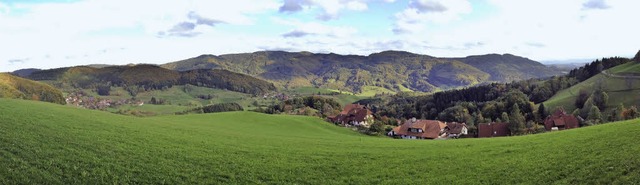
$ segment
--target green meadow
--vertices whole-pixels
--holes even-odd
[[[136,117],[33,101],[0,99],[0,184],[632,184],[640,182],[640,120],[632,120],[570,130],[525,136],[479,139],[437,140],[399,140],[361,135],[346,128],[338,127],[313,117],[271,115],[249,112],[233,112],[176,116]]]

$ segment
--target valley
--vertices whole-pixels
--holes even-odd
[[[226,1],[190,0],[145,1],[80,0],[0,0],[0,185],[49,184],[311,184],[325,185],[420,184],[536,184],[640,184],[640,36],[640,27],[634,21],[640,1],[606,0],[569,0],[553,3],[530,0],[240,0]]]
[[[471,86],[457,86],[453,89],[430,92],[419,92],[409,88],[389,89],[380,86],[362,85],[359,91],[303,86],[282,87],[278,81],[270,81],[224,70],[199,69],[187,71],[174,71],[150,65],[111,66],[98,68],[88,67],[75,67],[46,70],[31,70],[20,74],[35,81],[4,73],[0,82],[3,92],[0,102],[0,115],[9,115],[0,120],[0,163],[7,168],[0,168],[0,184],[53,182],[63,184],[141,183],[221,183],[244,184],[299,183],[324,184],[432,183],[443,182],[482,184],[509,183],[563,184],[616,183],[625,184],[639,181],[640,171],[634,132],[639,131],[635,76],[640,68],[636,59],[605,58],[576,69],[565,75],[504,83],[496,82]],[[432,119],[442,120],[443,130],[432,131],[442,136],[417,137],[434,141],[413,140],[398,128]],[[580,91],[588,90],[586,108],[571,112]],[[560,116],[578,117],[566,127],[548,121]],[[505,125],[498,135],[485,136],[487,125]],[[65,104],[49,99],[41,97],[64,97],[67,106],[27,100],[37,100]],[[360,122],[351,117],[359,115],[350,106],[367,112],[366,121]],[[451,135],[450,127],[457,124],[465,128],[462,134]],[[593,117],[593,111],[605,101],[605,106],[598,117]],[[604,101],[598,93],[611,94]],[[618,150],[609,150],[613,144]],[[509,136],[497,138],[474,138]]]

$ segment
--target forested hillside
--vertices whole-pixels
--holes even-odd
[[[277,90],[275,86],[268,82],[253,77],[224,70],[201,70],[183,71],[181,72],[170,70],[153,65],[144,65],[120,66],[113,66],[100,68],[96,68],[84,66],[53,69],[32,72],[28,77],[34,80],[45,81],[58,87],[67,89],[72,88],[96,89],[99,95],[107,95],[111,87],[123,87],[132,94],[143,91],[156,90],[170,88],[174,85],[184,85],[189,84],[199,86],[223,89],[250,94],[261,94]]]
[[[163,67],[174,70],[183,71],[197,69],[224,69],[253,76],[269,81],[286,88],[292,87],[313,86],[324,88],[336,89],[358,93],[362,92],[363,87],[370,86],[381,87],[399,92],[409,90],[425,92],[434,92],[440,90],[479,84],[489,81],[504,82],[551,76],[561,74],[556,70],[529,59],[507,54],[503,55],[494,54],[468,57],[464,58],[438,58],[430,56],[398,51],[388,51],[372,54],[368,56],[328,54],[317,54],[305,52],[261,51],[263,52],[222,55],[204,55],[193,58],[162,65]]]

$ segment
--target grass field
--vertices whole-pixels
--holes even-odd
[[[362,92],[356,95],[360,96],[371,97],[376,95],[377,94],[385,93],[388,94],[396,94],[396,92],[382,87],[372,86],[363,86],[362,88]]]
[[[218,184],[222,183],[239,184],[493,184],[631,184],[640,182],[640,120],[633,120],[564,131],[516,137],[428,141],[422,140],[398,140],[360,135],[345,128],[335,126],[311,117],[272,115],[244,112],[139,118],[33,101],[0,99],[0,184]]]
[[[344,105],[352,103],[362,99],[368,98],[371,96],[365,96],[353,94],[354,93],[344,91],[340,91],[333,89],[329,89],[313,87],[299,87],[291,89],[285,91],[286,93],[299,96],[306,96],[315,95],[319,93],[324,94],[328,94],[337,92],[340,94],[336,95],[323,95],[323,96],[335,98],[340,104]]]
[[[545,106],[553,108],[560,106],[564,107],[569,112],[575,109],[574,103],[577,96],[581,89],[585,89],[590,93],[596,88],[597,84],[602,84],[603,88],[608,95],[609,99],[607,107],[611,108],[617,106],[622,103],[626,106],[633,106],[631,105],[640,106],[640,79],[628,79],[612,77],[603,74],[599,74],[569,88],[558,92],[550,99],[544,102]],[[609,69],[608,72],[614,75],[624,73],[640,73],[640,64],[636,63],[628,63]]]
[[[127,105],[109,109],[110,112],[127,111],[131,110],[148,112],[152,115],[171,114],[200,106],[221,103],[229,103],[233,102],[239,104],[248,110],[256,108],[253,104],[257,101],[259,105],[269,105],[276,101],[272,99],[265,99],[261,97],[253,97],[252,95],[226,90],[194,86],[189,86],[189,90],[185,91],[185,86],[181,85],[177,85],[164,90],[156,90],[141,92],[137,94],[136,98],[145,102],[146,104],[142,106],[137,106]],[[124,99],[131,99],[132,97],[123,87],[112,87],[109,96],[101,96],[91,89],[83,89],[83,92],[88,93],[88,95],[105,99],[119,100]],[[167,103],[160,105],[152,105],[148,103],[152,97],[165,100]],[[213,98],[209,100],[197,98],[202,95],[212,95]],[[70,92],[75,90],[66,90]]]

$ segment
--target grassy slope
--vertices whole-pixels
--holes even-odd
[[[61,91],[52,87],[52,86],[39,82],[15,76],[5,73],[0,73],[0,98],[15,98],[36,100],[64,104],[65,100]]]
[[[310,117],[270,115],[247,112],[235,112],[215,114],[137,118],[31,101],[0,99],[0,184],[50,184],[143,183],[148,184],[169,183],[231,183],[254,184],[262,183],[365,184],[393,183],[432,184],[445,182],[455,184],[511,184],[515,183],[548,184],[554,183],[567,184],[627,184],[640,181],[640,148],[637,134],[640,130],[640,120],[635,120],[551,133],[518,137],[485,139],[469,139],[438,141],[398,140],[364,136]]]
[[[545,102],[543,103],[548,107],[554,107],[562,105],[567,111],[572,111],[576,108],[574,105],[575,100],[580,90],[584,89],[590,92],[594,89],[597,83],[601,81],[606,92],[608,93],[609,97],[608,108],[614,107],[622,103],[626,106],[634,105],[638,107],[640,100],[640,79],[630,79],[632,83],[631,88],[627,85],[627,80],[618,78],[609,77],[603,74],[599,74],[570,88],[561,91]],[[640,72],[640,64],[636,63],[628,63],[607,70],[612,74],[631,73],[636,73]]]

